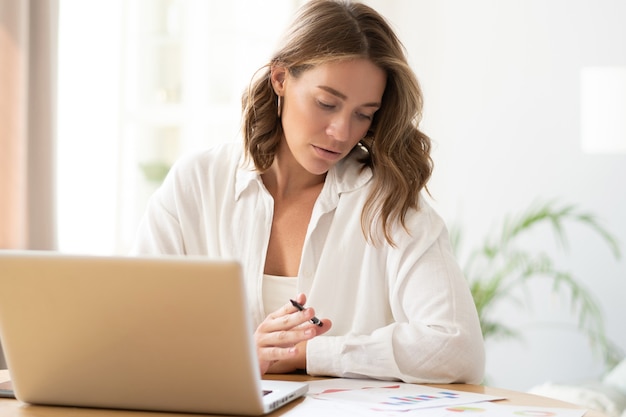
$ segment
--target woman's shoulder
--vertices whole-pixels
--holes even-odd
[[[209,147],[205,149],[193,151],[182,156],[178,160],[175,165],[184,166],[197,166],[217,164],[227,165],[232,162],[237,165],[243,152],[243,145],[236,142],[224,142]]]
[[[423,227],[425,223],[429,225],[438,229],[445,226],[445,223],[442,217],[438,212],[429,202],[427,197],[423,191],[419,196],[418,205],[417,209],[409,212],[413,214],[409,217],[414,221],[417,222]]]
[[[209,173],[235,169],[241,163],[243,152],[243,147],[240,143],[226,142],[211,147],[206,149],[189,153],[182,156],[176,161],[172,167],[173,173],[178,176],[183,175],[183,176],[200,172]]]
[[[442,233],[448,233],[444,219],[428,201],[424,195],[420,194],[417,208],[411,209],[406,213],[405,220],[405,224],[406,228],[398,224],[394,229],[394,239],[401,247],[403,242],[407,243],[419,241],[428,245],[439,238]]]
[[[237,171],[244,160],[243,155],[243,145],[238,143],[223,143],[200,151],[191,152],[182,156],[174,163],[166,177],[162,186],[163,190],[172,190],[176,193],[199,193],[203,190],[213,190],[224,189],[235,179]]]

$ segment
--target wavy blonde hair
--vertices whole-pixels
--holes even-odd
[[[365,236],[371,242],[378,242],[376,230],[382,230],[386,241],[393,246],[392,229],[398,223],[406,229],[405,221],[408,210],[419,208],[420,193],[431,176],[433,165],[430,155],[431,140],[417,128],[422,114],[423,98],[416,76],[408,64],[403,46],[386,20],[373,9],[361,3],[338,0],[312,0],[301,7],[277,51],[268,64],[260,70],[243,97],[243,131],[246,153],[260,172],[266,171],[272,164],[283,133],[277,107],[278,98],[272,87],[270,78],[272,66],[284,66],[294,78],[314,66],[333,61],[360,58],[366,58],[385,71],[387,79],[380,109],[376,112],[369,130],[359,145],[367,150],[367,155],[361,162],[373,170],[373,186],[362,210],[361,221]]]

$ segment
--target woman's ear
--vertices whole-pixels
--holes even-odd
[[[286,77],[288,71],[286,67],[278,66],[272,66],[270,75],[272,86],[275,92],[278,96],[282,96],[284,93],[284,89],[285,89],[284,85]]]

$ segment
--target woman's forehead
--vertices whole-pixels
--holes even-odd
[[[327,87],[342,95],[346,98],[357,99],[364,102],[380,102],[386,83],[386,75],[385,71],[368,59],[362,58],[354,59],[326,62],[307,69],[299,78],[304,82],[310,83],[317,87]]]

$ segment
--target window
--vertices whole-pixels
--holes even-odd
[[[148,198],[158,186],[171,164],[182,155],[225,141],[239,140],[241,94],[256,70],[265,64],[285,27],[302,0],[253,1],[249,0],[219,1],[193,0],[110,0],[106,2],[85,2],[81,0],[61,0],[60,4],[57,178],[59,250],[64,252],[102,254],[123,254],[128,252]]]

